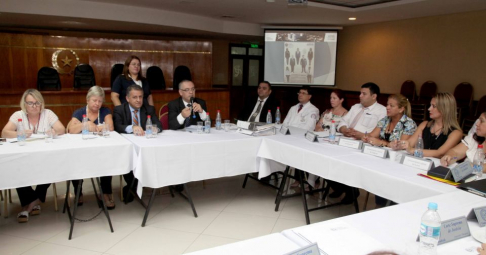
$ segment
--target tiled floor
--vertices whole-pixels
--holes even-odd
[[[67,215],[54,211],[52,189],[49,189],[47,201],[42,207],[42,215],[32,216],[27,224],[16,223],[16,215],[20,208],[19,202],[15,191],[12,192],[13,203],[9,205],[9,217],[5,219],[2,214],[0,220],[0,250],[2,255],[12,254],[179,254],[196,251],[273,233],[300,226],[306,224],[300,196],[282,200],[278,213],[274,211],[275,190],[249,179],[246,189],[241,188],[244,176],[206,180],[204,189],[201,181],[189,184],[199,218],[194,217],[191,208],[187,202],[179,196],[172,198],[164,189],[156,198],[145,227],[141,227],[144,211],[140,204],[136,202],[125,205],[118,200],[119,187],[115,184],[113,189],[116,197],[116,210],[109,211],[115,232],[111,233],[106,219],[102,214],[94,220],[86,223],[76,223],[72,240],[68,240],[69,224]],[[310,218],[312,223],[348,215],[355,211],[351,205],[310,212]],[[88,218],[99,212],[94,197],[90,182],[84,182],[85,204],[80,208],[78,218]],[[62,210],[65,187],[64,183],[57,183],[58,201]],[[310,207],[321,205],[316,196],[310,196],[308,202]],[[367,208],[374,208],[374,196],[371,194]],[[365,193],[363,190],[359,199],[361,210],[364,202]],[[118,183],[118,177],[114,177],[113,184]],[[148,201],[148,196],[144,194],[144,200]],[[3,201],[1,207],[3,214]]]

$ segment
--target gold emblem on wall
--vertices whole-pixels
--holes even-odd
[[[69,75],[73,73],[75,68],[79,63],[79,58],[75,51],[71,50],[58,50],[53,53],[52,58],[52,66],[57,70],[59,74],[67,74]]]

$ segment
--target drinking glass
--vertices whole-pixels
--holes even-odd
[[[197,132],[198,134],[202,134],[203,133],[203,129],[204,123],[202,121],[198,121],[197,124]]]
[[[110,125],[108,123],[104,123],[102,133],[104,138],[109,138],[110,136]]]
[[[224,120],[224,128],[225,132],[228,132],[230,129],[230,120]]]

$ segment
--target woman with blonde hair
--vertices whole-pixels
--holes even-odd
[[[49,130],[54,130],[55,134],[60,135],[65,133],[65,129],[63,125],[59,120],[56,114],[50,110],[46,109],[44,100],[40,92],[35,89],[27,89],[24,93],[20,101],[20,106],[21,110],[12,114],[8,122],[2,130],[2,137],[7,138],[13,138],[17,137],[17,128],[20,119],[28,138],[33,134],[43,134]],[[17,215],[18,222],[27,222],[29,218],[29,215],[38,215],[41,211],[40,203],[45,201],[46,194],[50,184],[41,184],[37,185],[35,190],[30,187],[17,188],[17,192],[21,203],[22,211]]]
[[[397,141],[402,140],[407,140],[412,135],[413,135],[417,127],[416,123],[410,118],[411,114],[411,106],[407,98],[400,94],[394,94],[389,96],[386,108],[387,112],[387,116],[382,119],[378,122],[377,126],[369,135],[365,135],[362,139],[363,141],[374,145],[385,146],[396,148]]]
[[[105,94],[103,89],[98,86],[94,86],[89,89],[86,97],[87,105],[78,109],[73,113],[71,121],[68,127],[68,132],[72,134],[77,134],[81,133],[83,126],[82,120],[84,114],[88,119],[89,132],[102,132],[103,124],[108,126],[110,131],[114,131],[113,118],[110,109],[102,106],[105,99]],[[101,181],[101,187],[103,192],[106,205],[108,210],[115,209],[115,204],[112,195],[112,189],[111,185],[112,177],[110,176],[100,177]],[[82,189],[78,201],[78,205],[82,205],[84,203]],[[76,194],[79,180],[73,180],[73,186]]]
[[[462,137],[462,131],[457,120],[457,108],[454,96],[449,93],[438,93],[431,101],[431,105],[428,110],[429,110],[430,121],[425,121],[420,124],[414,134],[407,141],[400,141],[399,148],[406,150],[408,153],[413,154],[414,148],[419,136],[422,136],[424,144],[424,148],[423,153],[424,157],[428,157],[441,158],[445,153],[458,144]]]

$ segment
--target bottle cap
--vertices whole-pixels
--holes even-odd
[[[18,122],[22,122],[22,119],[18,119]]]
[[[86,116],[86,114],[83,114],[83,118],[87,117]]]
[[[279,107],[276,108],[279,109]]]
[[[335,123],[335,120],[332,120],[332,123]]]
[[[207,112],[205,113],[208,115],[211,113]]]
[[[484,147],[482,146],[484,145],[480,144],[479,143],[478,148],[482,149]]]
[[[437,210],[438,208],[438,207],[437,203],[431,202],[429,202],[428,207],[428,209]]]
[[[221,110],[217,110],[218,114],[220,111]]]
[[[271,112],[271,110],[268,110],[268,112]]]
[[[147,115],[147,119],[148,117],[150,120],[151,116],[152,115]]]

